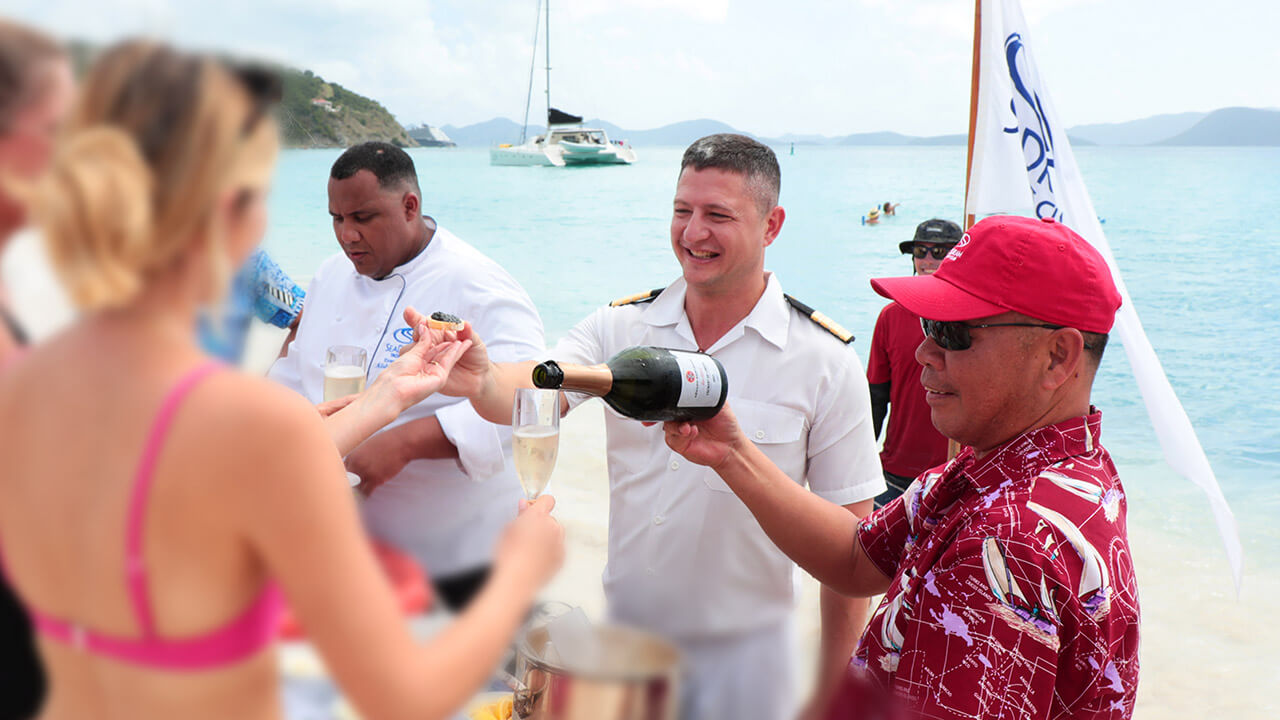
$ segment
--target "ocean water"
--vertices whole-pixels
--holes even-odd
[[[1144,683],[1139,703],[1140,717],[1272,717],[1277,708],[1268,688],[1280,680],[1275,651],[1280,632],[1263,621],[1280,587],[1280,528],[1272,520],[1280,509],[1280,319],[1280,290],[1269,267],[1280,247],[1280,148],[1086,148],[1076,150],[1079,164],[1147,333],[1195,427],[1239,524],[1246,557],[1245,587],[1238,599],[1203,494],[1166,465],[1118,341],[1109,349],[1094,390],[1094,403],[1104,410],[1104,442],[1117,462],[1130,499],[1129,522],[1144,603]],[[680,272],[670,250],[668,225],[681,148],[642,148],[635,166],[570,169],[490,167],[485,149],[414,149],[427,213],[509,269],[533,297],[552,343],[591,310],[617,297],[666,285]],[[876,314],[884,301],[871,291],[868,278],[910,273],[910,263],[896,249],[919,221],[935,216],[960,219],[965,157],[961,147],[885,148],[797,147],[794,156],[780,150],[786,223],[765,261],[789,292],[853,330],[856,350],[865,359]],[[326,179],[335,149],[284,152],[273,191],[267,247],[294,277],[306,279],[322,259],[337,250],[326,209]],[[902,203],[897,215],[874,227],[859,224],[865,211],[888,200]]]
[[[1280,148],[1086,148],[1077,150],[1080,165],[1145,328],[1200,437],[1227,496],[1242,523],[1251,561],[1277,562],[1280,537],[1267,521],[1280,507],[1280,362],[1274,345],[1280,325],[1280,293],[1270,270],[1271,253],[1280,249]],[[668,284],[679,272],[669,247],[670,206],[681,149],[644,148],[635,166],[569,169],[490,167],[485,149],[413,149],[428,213],[512,271],[537,303],[551,343],[595,307],[618,297]],[[796,155],[780,154],[786,223],[766,259],[789,292],[836,319],[856,334],[855,346],[864,360],[877,311],[884,303],[868,286],[871,277],[909,273],[909,261],[896,250],[920,220],[935,216],[960,219],[965,158],[963,148],[796,148]],[[335,150],[285,151],[273,191],[267,246],[289,272],[304,279],[336,248],[327,213],[325,183]],[[1095,391],[1095,403],[1105,411],[1104,439],[1120,465],[1138,471],[1125,474],[1131,496],[1198,501],[1196,489],[1167,470],[1119,343],[1109,349]],[[871,206],[889,200],[902,203],[897,215],[876,226],[862,226],[859,219]]]

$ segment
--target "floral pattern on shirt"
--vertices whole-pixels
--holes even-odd
[[[1027,432],[978,461],[969,447],[947,464],[921,475],[901,497],[863,521],[857,537],[870,558],[893,582],[869,623],[850,666],[905,704],[910,718],[1058,718],[1116,720],[1132,716],[1138,676],[1139,609],[1133,565],[1127,539],[1125,495],[1109,455],[1098,443],[1102,414],[1092,409],[1091,414]]]

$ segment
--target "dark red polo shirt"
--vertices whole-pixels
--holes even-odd
[[[1108,453],[1099,444],[1101,413],[1093,414],[1027,432],[979,461],[967,447],[950,463],[921,475],[902,496],[861,522],[857,538],[871,560],[893,581],[865,630],[850,666],[850,687],[869,682],[905,706],[905,717],[953,720],[961,718],[1120,720],[1132,716],[1138,679],[1139,611],[1134,569],[1127,540],[1125,495]],[[859,717],[857,706],[836,708],[833,717]]]
[[[947,460],[947,440],[934,428],[920,378],[922,368],[915,358],[915,352],[923,338],[919,317],[895,302],[884,307],[880,313],[874,329],[867,369],[868,384],[890,383],[890,407],[884,445],[880,456],[883,469],[892,474],[911,478]]]

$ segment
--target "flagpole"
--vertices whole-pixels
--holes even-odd
[[[966,230],[974,224],[975,216],[968,213],[970,184],[974,152],[978,104],[981,36],[981,0],[975,0],[974,26],[971,83],[971,92],[967,152],[964,205],[962,211],[964,215],[964,229]],[[957,441],[948,438],[948,459],[953,458],[959,453],[960,445]]]
[[[981,8],[982,0],[975,0],[974,28],[973,41],[970,108],[968,134],[964,205],[964,226],[966,230],[974,224],[975,216],[969,213],[969,194],[974,152],[978,106],[980,63],[981,31]]]

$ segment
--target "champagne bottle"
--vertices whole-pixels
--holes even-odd
[[[724,368],[716,359],[703,353],[639,346],[623,350],[602,365],[587,366],[549,361],[537,365],[531,374],[535,387],[579,392],[601,397],[611,408],[628,417],[644,421],[674,421],[707,419],[719,412],[727,397],[728,383]]]

